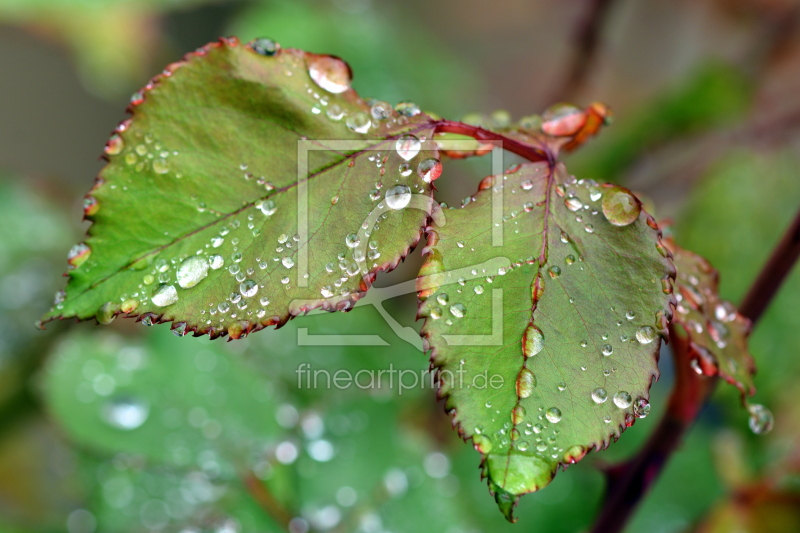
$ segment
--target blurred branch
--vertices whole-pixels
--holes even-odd
[[[574,31],[572,59],[562,83],[556,89],[548,100],[547,104],[574,99],[587,78],[598,51],[603,28],[609,12],[615,0],[586,0],[587,5],[583,11]]]
[[[699,413],[715,388],[718,379],[698,375],[690,368],[688,343],[671,328],[670,337],[672,343],[676,376],[675,386],[671,394],[666,413],[644,446],[630,459],[607,470],[607,487],[600,513],[591,531],[595,533],[614,533],[622,530],[642,499],[658,478],[669,458],[677,449]],[[776,247],[742,303],[739,312],[755,324],[776,294],[783,281],[800,255],[800,210]]]
[[[260,507],[278,524],[287,531],[290,531],[289,525],[293,517],[291,513],[278,501],[263,482],[251,472],[248,471],[242,475],[242,480],[248,492]]]

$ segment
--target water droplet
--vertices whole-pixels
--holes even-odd
[[[636,332],[636,337],[638,341],[642,344],[648,344],[655,340],[656,336],[656,332],[654,328],[650,326],[641,326]]]
[[[639,418],[644,418],[650,413],[651,407],[649,401],[642,397],[638,397],[634,403],[634,411],[635,415]]]
[[[409,117],[415,116],[421,113],[420,107],[416,104],[412,102],[408,101],[398,103],[395,107],[395,111],[404,116]]]
[[[177,291],[173,285],[168,285],[164,284],[159,286],[151,298],[152,303],[157,306],[162,307],[168,306],[177,302],[178,300],[178,296]]]
[[[422,161],[417,168],[417,173],[426,183],[430,183],[440,177],[442,170],[442,163],[437,159],[433,158],[429,158]]]
[[[446,293],[442,293],[438,295],[436,299],[439,304],[445,306],[449,303],[449,297]]]
[[[540,329],[532,323],[530,323],[525,330],[522,341],[522,352],[525,357],[532,357],[539,353],[544,348],[544,337]]]
[[[372,124],[368,115],[362,112],[358,112],[346,118],[346,124],[348,128],[357,133],[364,134],[368,132]]]
[[[604,356],[610,356],[613,352],[613,348],[610,344],[606,344],[602,347],[601,351]]]
[[[627,320],[632,320],[634,319],[636,315],[635,312],[631,311],[627,311],[625,316]]]
[[[547,420],[552,423],[556,423],[560,422],[562,418],[562,414],[560,410],[555,407],[550,407],[545,413]]]
[[[386,102],[382,101],[375,101],[372,105],[370,109],[370,113],[375,120],[386,120],[392,116],[392,109],[391,105]]]
[[[627,226],[637,220],[641,211],[641,203],[627,189],[616,186],[608,189],[605,193],[602,203],[602,211],[607,220],[612,224],[618,226]]]
[[[557,266],[553,266],[549,268],[549,274],[551,278],[555,278],[559,276],[561,273],[561,268]]]
[[[411,199],[411,191],[409,187],[405,185],[398,185],[387,190],[385,197],[386,203],[389,208],[396,210],[402,209],[408,205]]]
[[[577,211],[583,207],[582,203],[577,197],[572,196],[565,198],[565,204],[568,209],[573,212]]]
[[[195,286],[207,276],[209,267],[209,262],[204,258],[200,256],[192,256],[181,263],[177,272],[177,280],[179,285],[183,288],[190,288]]]
[[[524,407],[518,404],[512,411],[512,421],[514,425],[520,425],[524,420],[526,415],[526,411]]]
[[[113,134],[108,141],[105,147],[105,153],[108,155],[116,155],[122,152],[124,146],[124,142],[122,138],[119,134]]]
[[[345,245],[346,244],[348,248],[355,248],[359,245],[361,241],[357,234],[353,233],[346,235],[345,241]]]
[[[774,417],[770,410],[761,404],[752,404],[748,406],[748,411],[750,416],[749,421],[749,426],[752,432],[759,435],[767,433],[771,431],[774,425]]]
[[[166,160],[167,159],[159,158],[154,160],[152,164],[154,173],[155,172],[158,174],[167,174],[169,171],[169,166]]]
[[[418,138],[412,135],[404,135],[397,140],[396,145],[397,154],[406,161],[409,161],[419,154],[421,147],[421,143]]]
[[[536,387],[537,381],[535,374],[529,369],[523,366],[518,376],[516,383],[516,391],[518,396],[523,399],[531,396],[535,387]]]
[[[260,209],[265,216],[270,216],[274,214],[277,208],[276,204],[273,200],[269,200],[260,201],[256,203],[256,208]]]
[[[591,396],[592,399],[595,403],[600,404],[604,403],[607,399],[608,395],[606,390],[601,387],[596,389],[592,391]]]
[[[308,65],[309,69],[309,74],[312,79],[318,86],[327,91],[336,94],[349,90],[352,76],[350,68],[345,62],[338,58],[330,56],[318,55],[311,58]]]
[[[625,409],[631,406],[632,402],[632,397],[628,392],[624,391],[619,391],[614,395],[613,400],[614,404],[621,409]]]
[[[472,437],[474,446],[476,450],[480,453],[484,455],[490,453],[493,448],[493,443],[489,437],[479,434],[477,434]]]
[[[67,261],[70,269],[77,268],[87,260],[91,254],[91,249],[84,243],[78,243],[71,248],[67,256]]]
[[[214,254],[209,257],[209,265],[212,269],[216,270],[224,266],[224,258],[218,254]]]
[[[281,262],[285,268],[292,268],[294,265],[294,260],[289,256],[285,256],[281,261]]]
[[[133,397],[127,396],[119,396],[111,399],[103,405],[101,414],[103,419],[110,425],[115,428],[123,430],[132,430],[138,428],[144,424],[148,417],[149,413],[149,405],[143,401]]]
[[[333,104],[327,109],[326,113],[327,117],[334,121],[339,121],[344,117],[345,113],[343,109],[337,104]]]
[[[246,297],[250,297],[254,296],[257,292],[259,287],[255,281],[251,280],[246,280],[240,283],[239,290],[242,296]]]
[[[257,53],[264,56],[274,56],[278,51],[280,47],[276,42],[271,39],[267,38],[259,38],[254,40],[250,44],[251,48]]]
[[[456,303],[451,306],[449,310],[452,315],[457,318],[461,318],[465,316],[466,312],[466,307],[460,303]]]
[[[598,189],[594,188],[593,187],[590,191],[589,196],[591,201],[594,202],[598,201],[602,196],[602,194]]]
[[[479,284],[475,286],[473,290],[474,290],[475,294],[483,294],[484,290],[484,287],[481,285]]]

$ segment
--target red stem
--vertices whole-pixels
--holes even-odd
[[[552,155],[549,151],[536,148],[524,143],[508,138],[503,135],[477,126],[473,126],[455,121],[441,120],[435,123],[435,133],[452,133],[470,136],[479,141],[500,141],[502,149],[509,151],[532,162],[542,161],[546,161],[553,165],[555,161]]]
[[[646,443],[634,457],[608,470],[607,474],[608,484],[601,511],[591,531],[595,533],[615,533],[622,530],[644,496],[657,479],[668,459],[675,452],[713,391],[718,380],[697,375],[690,367],[686,341],[671,331],[670,336],[673,349],[676,377],[675,386],[671,394],[666,413]],[[739,312],[755,324],[773,298],[800,255],[800,210],[774,250],[739,308]]]

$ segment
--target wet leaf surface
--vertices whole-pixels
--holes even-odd
[[[465,208],[445,210],[446,224],[428,227],[426,260],[419,277],[420,315],[426,318],[422,332],[432,350],[432,361],[442,375],[441,393],[462,437],[471,439],[484,458],[483,470],[502,510],[510,520],[512,505],[518,496],[547,486],[559,465],[574,463],[592,449],[604,448],[638,417],[649,413],[648,390],[657,374],[657,355],[670,315],[672,266],[654,221],[627,190],[570,177],[563,166],[539,163],[510,168],[504,175],[486,178],[472,201]]]

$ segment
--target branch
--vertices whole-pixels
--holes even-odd
[[[591,530],[595,533],[615,533],[622,530],[638,504],[657,479],[668,459],[675,452],[713,391],[718,380],[698,375],[690,368],[688,344],[670,328],[676,374],[676,383],[670,397],[666,413],[646,443],[635,456],[607,471],[608,484],[601,512]],[[783,281],[800,255],[800,210],[776,247],[742,303],[739,312],[755,324],[776,294]]]
[[[243,482],[247,490],[251,496],[256,502],[272,519],[286,531],[290,530],[289,525],[293,517],[291,513],[280,503],[268,489],[262,481],[251,472],[247,471],[242,477]]]

